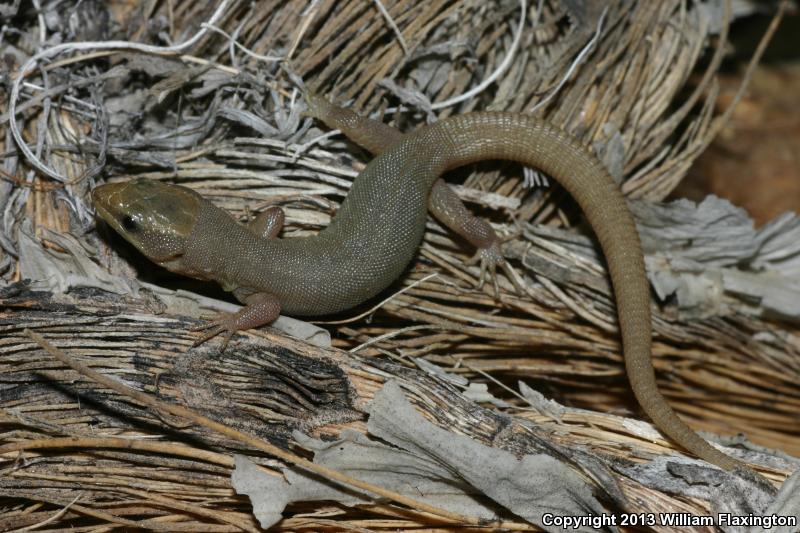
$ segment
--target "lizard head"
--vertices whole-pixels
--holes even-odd
[[[124,238],[152,261],[168,268],[179,264],[180,258],[185,253],[186,244],[195,224],[202,199],[198,194],[187,188],[145,179],[135,179],[130,181],[102,185],[92,190],[92,198],[97,214]]]

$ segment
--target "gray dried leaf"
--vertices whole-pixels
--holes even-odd
[[[136,285],[121,277],[113,276],[90,259],[91,251],[86,248],[86,243],[77,239],[69,234],[56,233],[42,228],[44,238],[62,248],[64,252],[43,246],[42,242],[34,236],[30,220],[26,219],[20,226],[18,245],[20,257],[19,265],[21,278],[33,280],[38,288],[46,289],[56,293],[65,293],[74,287],[88,287],[100,289],[118,294],[128,294],[137,292]]]
[[[560,422],[563,416],[569,410],[564,406],[544,396],[544,395],[532,388],[522,381],[518,381],[518,386],[520,393],[531,406],[541,413],[550,417],[555,420]]]
[[[13,0],[13,2],[9,3],[4,2],[0,4],[0,19],[9,19],[15,16],[18,12],[21,0]]]
[[[281,315],[270,326],[293,337],[304,341],[309,344],[322,348],[330,348],[332,344],[330,332],[326,329],[308,322],[290,317]]]
[[[766,482],[746,472],[739,474],[722,471],[701,461],[684,457],[661,456],[648,463],[633,465],[618,465],[616,469],[647,487],[663,492],[709,501],[712,505],[711,514],[721,529],[727,533],[741,532],[758,533],[778,531],[782,533],[795,533],[800,515],[800,493],[797,489],[799,476],[797,471],[788,478],[777,492]],[[788,523],[793,519],[796,524],[792,527],[784,527],[774,524],[769,528],[732,526],[731,517],[749,517],[783,517]],[[783,463],[779,468],[786,467]]]
[[[130,117],[138,115],[144,112],[146,103],[150,95],[148,91],[142,89],[124,93],[118,96],[109,97],[104,100],[104,104],[110,120],[109,125],[117,128],[125,126],[130,122]]]
[[[198,100],[206,96],[211,95],[221,88],[229,84],[234,83],[237,78],[230,73],[215,69],[211,69],[198,77],[196,81],[200,82],[199,86],[190,88],[189,97],[194,100]]]
[[[379,486],[385,487],[414,498],[424,497],[427,503],[455,512],[476,516],[489,520],[498,519],[492,507],[480,502],[477,495],[462,481],[453,480],[450,473],[428,460],[370,439],[356,431],[344,430],[339,440],[331,442],[319,441],[296,432],[295,437],[300,445],[314,451],[314,462]],[[253,505],[254,513],[263,528],[268,528],[281,519],[285,508],[289,503],[329,500],[348,506],[371,503],[372,496],[355,489],[345,488],[322,480],[317,476],[298,469],[284,469],[284,478],[262,472],[245,457],[236,456],[236,468],[232,476],[232,485],[238,494],[248,494]]]
[[[639,464],[618,464],[615,469],[645,486],[659,491],[707,501],[713,498],[715,488],[733,474],[721,470],[700,460],[678,455],[658,456],[651,461]]]
[[[720,198],[710,196],[698,204],[685,200],[662,204],[631,202],[647,257],[648,276],[660,299],[664,300],[674,294],[683,317],[703,318],[728,314],[734,308],[758,316],[772,315],[792,320],[800,320],[800,221],[795,214],[787,213],[758,230],[745,211]]]
[[[578,516],[603,513],[603,508],[593,495],[587,484],[569,467],[546,454],[528,454],[519,459],[507,451],[489,447],[467,437],[451,433],[431,423],[415,410],[403,394],[398,384],[390,381],[376,395],[370,407],[369,433],[420,457],[424,457],[452,473],[454,480],[463,480],[516,515],[548,531],[561,531],[560,527],[544,526],[543,516],[548,513],[557,516]],[[573,531],[598,531],[587,526],[576,526]]]
[[[470,382],[467,388],[461,393],[467,398],[477,403],[487,403],[502,409],[512,407],[508,403],[492,394],[488,389],[488,385],[485,383]]]
[[[405,397],[397,383],[389,381],[376,395],[370,407],[369,432],[396,447],[372,440],[357,432],[346,430],[338,441],[325,443],[295,432],[297,442],[315,451],[314,461],[360,479],[424,501],[446,510],[489,520],[501,518],[487,497],[518,516],[551,531],[563,531],[555,526],[543,527],[542,517],[546,512],[555,515],[581,515],[602,513],[603,509],[586,484],[573,470],[545,454],[530,454],[519,459],[509,452],[483,445],[467,437],[454,434],[434,425],[419,414]],[[260,472],[246,459],[237,457],[232,483],[237,492],[249,495],[262,527],[269,527],[280,519],[287,503],[303,501],[332,500],[347,505],[370,502],[371,498],[362,492],[335,486],[294,468],[284,470],[285,479]],[[578,526],[571,531],[598,531]]]
[[[384,79],[378,82],[378,85],[386,89],[403,102],[426,113],[429,122],[435,121],[435,117],[430,100],[420,91],[416,89],[411,89],[400,86],[391,80]]]
[[[451,73],[450,69],[443,65],[439,58],[433,58],[431,59],[422,59],[415,62],[415,67],[409,74],[409,78],[414,80],[416,86],[424,88],[428,94],[434,94],[441,90],[448,80]],[[447,53],[456,46],[450,43],[443,43],[441,53]],[[463,43],[457,48],[463,51],[465,48]]]
[[[717,488],[711,502],[711,515],[716,516],[718,526],[726,533],[752,533],[756,530],[752,526],[737,525],[734,521],[737,517],[758,516],[763,516],[766,510],[776,499],[776,494],[772,487],[753,482],[742,477],[732,475],[726,477],[725,481]]]
[[[753,273],[730,269],[724,269],[721,273],[724,290],[758,304],[757,315],[773,314],[785,319],[800,320],[800,277],[788,277],[778,273],[768,272]]]
[[[668,203],[653,203],[641,201],[629,202],[636,219],[644,251],[649,254],[662,253],[673,259],[678,258],[696,261],[708,266],[731,266],[755,257],[759,245],[754,223],[743,209],[733,206],[729,201],[713,196],[706,197],[700,204],[684,199]]]
[[[645,257],[649,279],[659,299],[664,301],[674,294],[677,306],[684,318],[704,318],[721,315],[727,313],[729,309],[728,303],[724,297],[724,291],[720,269],[707,268],[700,264],[689,260],[673,259],[661,254]]]
[[[752,268],[761,269],[776,271],[788,276],[800,277],[800,218],[795,213],[787,212],[771,221],[758,230],[757,239],[759,246],[758,256],[752,261]]]
[[[266,137],[276,137],[278,134],[278,130],[266,122],[265,120],[251,112],[224,105],[217,111],[217,116],[244,126],[253,130]]]
[[[770,516],[793,518],[793,522],[789,521],[786,525],[777,525],[771,528],[763,527],[754,528],[753,533],[797,533],[800,529],[800,470],[795,470],[784,482],[771,504],[764,510],[763,515]]]
[[[434,376],[443,381],[461,387],[465,387],[469,384],[469,380],[462,376],[450,373],[441,367],[422,358],[413,357],[412,360],[419,368],[430,375]]]

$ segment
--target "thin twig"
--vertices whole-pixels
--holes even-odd
[[[570,65],[566,72],[556,87],[552,89],[548,95],[531,108],[530,112],[533,113],[548,103],[561,89],[572,76],[577,68],[595,47],[601,35],[604,21],[609,9],[606,7],[599,18],[596,30],[592,38],[581,51]]]
[[[229,34],[223,30],[209,23],[202,23],[201,27],[209,29],[227,38],[232,46],[236,47],[247,55],[257,60],[267,62],[276,62],[283,61],[283,56],[266,56],[253,52],[238,42],[235,37]]]
[[[79,493],[70,503],[60,509],[57,513],[46,519],[35,524],[18,529],[9,531],[8,533],[22,533],[34,530],[57,520],[67,513],[74,504],[82,497],[83,493]]]
[[[350,349],[348,353],[356,353],[364,348],[383,341],[409,332],[427,329],[442,330],[443,328],[433,325],[416,325],[398,329],[373,338],[357,346]]]
[[[185,457],[227,467],[234,467],[234,460],[227,455],[173,443],[149,441],[136,438],[106,437],[61,437],[53,438],[19,441],[0,446],[0,455],[17,451],[68,448],[88,449],[93,448],[103,448],[141,451]]]
[[[381,0],[372,0],[388,24],[394,32],[403,51],[405,56],[409,56],[409,48],[403,36],[401,31],[383,4]]]
[[[378,309],[382,307],[387,303],[415,287],[439,275],[438,273],[433,273],[416,281],[394,293],[368,310],[354,317],[337,321],[315,321],[314,324],[324,324],[329,325],[344,324],[356,321],[374,312]]]
[[[302,22],[297,34],[294,39],[290,48],[286,56],[286,61],[290,60],[299,45],[300,42],[316,16],[318,9],[319,0],[312,0],[311,4],[306,8],[301,16]]]
[[[736,107],[744,95],[766,49],[778,28],[785,12],[789,5],[789,0],[782,0],[779,4],[775,14],[772,19],[767,29],[760,40],[756,49],[748,64],[739,87],[730,104],[723,114],[716,120],[701,150],[702,152],[727,124],[730,120]]]

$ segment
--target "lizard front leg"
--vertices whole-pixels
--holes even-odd
[[[261,293],[249,294],[237,289],[233,291],[235,296],[247,305],[236,313],[221,313],[212,318],[208,323],[191,329],[191,331],[198,331],[209,330],[193,344],[196,346],[222,333],[225,333],[222,350],[225,350],[233,334],[237,331],[254,328],[271,323],[278,318],[280,311],[280,304],[274,296],[268,293]],[[278,206],[270,206],[258,215],[246,225],[251,232],[260,237],[269,240],[275,238],[280,232],[284,224],[285,218],[284,210]]]
[[[259,214],[247,224],[247,228],[253,233],[258,236],[269,240],[270,239],[277,237],[283,227],[285,220],[285,214],[283,209],[278,206],[271,206]]]
[[[192,345],[196,346],[220,334],[225,334],[221,351],[225,350],[234,332],[258,327],[272,323],[278,318],[281,309],[280,302],[270,293],[255,293],[241,298],[246,305],[236,313],[222,313],[211,319],[208,323],[191,329],[191,331],[200,331],[209,330]],[[233,294],[238,294],[236,289]]]

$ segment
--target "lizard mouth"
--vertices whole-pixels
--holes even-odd
[[[95,188],[91,193],[92,199],[97,215],[112,226],[116,231],[121,231],[115,213],[118,210],[113,207],[119,202],[115,202],[114,198],[118,197],[125,185],[124,183],[113,183],[111,184],[105,184]]]

